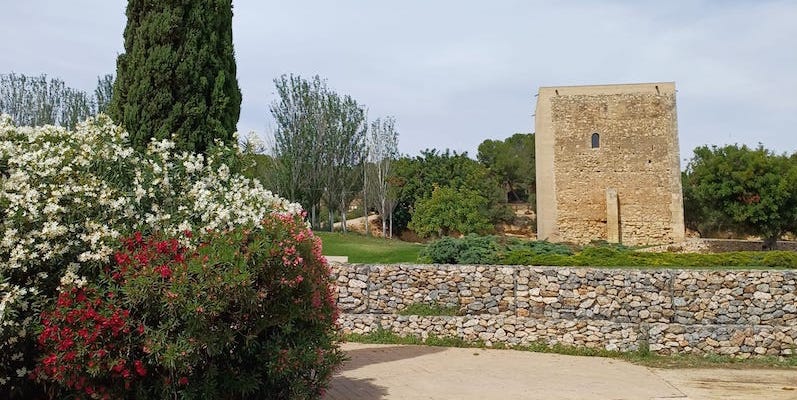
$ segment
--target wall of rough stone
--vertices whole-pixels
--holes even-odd
[[[538,342],[631,351],[644,347],[661,354],[682,353],[717,353],[746,357],[759,354],[788,355],[794,353],[797,336],[797,272],[768,270],[730,271],[600,269],[516,266],[384,265],[334,265],[333,270],[344,333],[367,333],[381,327],[403,335],[427,336],[431,334],[515,345]],[[395,315],[402,309],[414,303],[430,303],[458,307],[458,316],[427,317]]]
[[[596,240],[608,240],[606,190],[615,188],[619,204],[619,221],[620,241],[631,246],[679,242],[684,236],[682,194],[680,176],[675,90],[673,83],[540,88],[536,117],[537,159],[538,238],[583,244]],[[593,149],[591,141],[594,132],[600,136],[600,146]]]

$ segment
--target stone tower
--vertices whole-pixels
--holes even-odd
[[[666,83],[549,87],[540,88],[537,100],[535,121],[538,239],[583,244],[595,240],[602,240],[629,245],[647,245],[679,242],[684,240],[683,206],[677,128],[675,83]]]

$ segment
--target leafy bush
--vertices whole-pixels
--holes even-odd
[[[657,267],[680,268],[709,268],[728,267],[732,268],[753,267],[769,267],[787,269],[797,269],[797,253],[782,251],[760,252],[735,252],[711,254],[706,254],[686,253],[688,254],[638,252],[623,248],[599,246],[600,247],[588,247],[579,253],[572,255],[563,255],[559,254],[541,255],[528,250],[517,250],[511,251],[501,260],[501,264],[514,265],[576,266],[613,267]]]
[[[34,333],[40,312],[56,302],[60,280],[70,274],[94,283],[111,256],[120,238],[137,230],[147,233],[157,231],[172,237],[185,230],[197,232],[197,238],[208,231],[227,230],[259,221],[275,210],[298,214],[302,208],[273,195],[259,184],[236,174],[241,166],[241,158],[236,149],[219,146],[202,155],[175,151],[173,142],[166,140],[152,142],[144,154],[130,148],[127,134],[104,115],[78,125],[74,131],[48,126],[37,128],[15,127],[9,117],[0,117],[0,391],[24,398],[38,398],[25,377],[36,361]],[[183,238],[184,246],[191,242]]]
[[[444,237],[433,242],[428,245],[421,255],[421,260],[426,262],[450,264],[491,264],[497,262],[500,252],[504,247],[498,243],[499,238],[495,236],[481,236],[473,234],[460,238]]]
[[[797,253],[792,252],[780,251],[772,251],[765,253],[761,261],[764,266],[778,268],[782,268],[797,269]]]
[[[421,238],[446,236],[452,233],[457,232],[462,234],[491,232],[494,228],[490,221],[488,214],[489,210],[489,200],[476,191],[468,189],[456,189],[444,186],[435,188],[430,197],[418,200],[410,222],[407,226]]]
[[[539,255],[557,254],[560,255],[572,255],[573,253],[572,249],[567,245],[558,243],[553,243],[546,241],[531,241],[516,239],[511,239],[507,241],[507,249],[511,251],[520,250],[527,250]]]
[[[567,245],[542,241],[530,241],[492,236],[469,235],[461,238],[444,237],[429,244],[422,254],[420,260],[424,262],[455,264],[492,264],[515,265],[568,266],[617,267],[660,267],[683,268],[748,267],[768,267],[788,269],[797,269],[797,253],[785,251],[751,252],[734,252],[710,254],[686,253],[688,254],[638,252],[626,246],[601,242],[594,243],[583,248],[580,252],[576,253]]]
[[[321,255],[320,242],[296,215],[274,214],[253,229],[241,228],[211,235],[194,252],[182,247],[176,239],[145,238],[138,234],[127,240],[97,284],[84,288],[75,283],[66,287],[54,310],[44,314],[45,328],[39,337],[45,355],[35,371],[40,380],[54,380],[76,395],[81,393],[118,398],[225,398],[229,399],[262,398],[302,399],[319,397],[342,357],[334,342],[337,311],[329,284],[329,271]]]
[[[450,237],[444,237],[427,245],[427,246],[421,253],[420,258],[422,262],[427,262],[443,264],[457,264],[459,259],[459,255],[462,251],[462,241],[456,238]]]
[[[566,245],[550,243],[545,241],[527,241],[514,238],[504,238],[496,236],[482,236],[471,234],[458,239],[449,237],[444,237],[429,244],[421,256],[422,261],[436,263],[459,264],[496,264],[500,263],[507,264],[506,259],[512,254],[535,255],[571,255],[572,251]]]

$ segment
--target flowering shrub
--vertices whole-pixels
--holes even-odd
[[[43,313],[41,319],[43,329],[38,338],[38,344],[47,350],[42,356],[40,364],[33,372],[33,376],[54,381],[70,390],[90,396],[102,398],[124,398],[126,392],[130,392],[134,383],[147,375],[147,370],[141,358],[145,355],[140,344],[144,333],[144,326],[131,319],[130,310],[119,307],[113,299],[121,294],[115,290],[105,291],[94,285],[87,287],[72,285],[60,293],[55,310]]]
[[[259,184],[236,174],[237,150],[219,146],[205,155],[175,152],[172,141],[152,141],[145,154],[134,151],[128,142],[126,133],[103,115],[79,125],[73,132],[57,127],[15,127],[9,117],[0,117],[0,394],[9,391],[18,393],[35,361],[35,345],[33,328],[41,311],[58,297],[57,286],[67,287],[83,280],[94,282],[108,261],[121,237],[138,230],[145,233],[157,231],[172,236],[184,230],[191,230],[200,234],[210,230],[225,230],[259,221],[275,210],[295,215],[301,211],[299,206],[273,195]],[[183,245],[191,245],[191,241],[183,238]]]
[[[186,249],[175,239],[148,238],[138,234],[124,241],[124,248],[115,254],[113,265],[104,271],[101,288],[75,288],[62,292],[54,311],[45,313],[43,319],[45,328],[38,338],[46,351],[35,372],[40,378],[57,381],[75,394],[109,395],[113,398],[129,397],[152,398],[318,398],[342,356],[334,345],[336,309],[329,284],[329,271],[320,253],[320,243],[306,227],[299,215],[275,214],[267,217],[254,229],[241,228],[211,235],[195,250]]]

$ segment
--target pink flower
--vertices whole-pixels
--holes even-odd
[[[143,364],[141,360],[135,360],[134,362],[134,366],[137,374],[141,376],[146,376],[147,372],[147,371]]]
[[[172,273],[171,269],[166,265],[165,264],[155,268],[155,271],[159,273],[160,274],[162,278],[167,279],[171,277]]]

